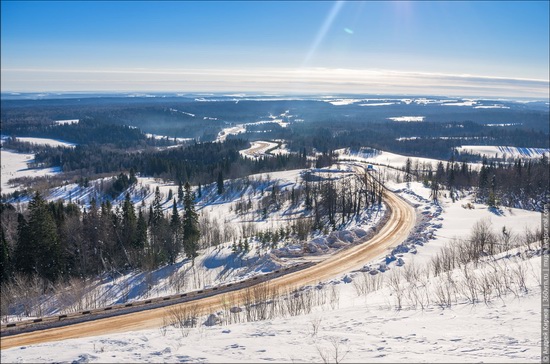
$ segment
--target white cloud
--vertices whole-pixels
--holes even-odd
[[[253,91],[327,93],[429,94],[457,96],[485,96],[548,97],[549,89],[549,80],[542,80],[507,77],[487,77],[487,76],[381,70],[338,69],[332,68],[312,68],[284,69],[280,68],[220,69],[78,69],[71,70],[53,69],[7,68],[1,70],[3,91],[166,91],[210,92],[221,91]]]

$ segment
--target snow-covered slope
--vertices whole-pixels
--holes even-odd
[[[466,145],[461,146],[463,147],[456,148],[459,153],[466,153],[484,155],[490,158],[495,158],[499,157],[502,158],[505,156],[508,158],[520,158],[524,159],[537,158],[541,158],[543,155],[550,156],[550,150],[545,148],[525,148],[506,146],[488,146]]]
[[[480,282],[491,274],[493,267],[503,267],[501,277],[508,277],[509,290],[501,294],[493,287],[485,303],[480,292],[474,304],[469,299],[464,269],[458,268],[436,278],[431,270],[430,260],[456,237],[466,238],[476,222],[490,220],[496,234],[505,226],[510,233],[520,235],[526,229],[536,229],[540,224],[540,214],[516,209],[496,211],[472,203],[470,195],[454,203],[447,198],[441,198],[441,205],[433,204],[429,198],[429,191],[418,183],[405,184],[393,183],[391,187],[417,207],[421,229],[404,244],[409,249],[387,252],[396,259],[382,259],[368,264],[368,272],[352,272],[301,292],[306,297],[312,297],[311,307],[296,316],[286,314],[255,322],[246,322],[244,311],[237,316],[225,311],[199,317],[198,327],[176,327],[168,324],[163,328],[59,342],[2,350],[2,362],[103,362],[107,361],[126,362],[190,361],[195,362],[330,362],[540,362],[540,252],[535,244],[528,248],[524,246],[507,254],[487,258],[492,264],[481,264],[468,270]],[[210,269],[229,257],[228,251],[211,248],[200,265]],[[449,298],[450,306],[443,305],[437,289],[450,283],[449,278],[457,285],[453,296]],[[213,199],[204,208],[215,208],[219,205]],[[418,271],[418,278],[409,282],[412,271]],[[129,291],[135,287],[130,279]],[[386,269],[377,269],[384,263]]]
[[[398,312],[391,307],[391,297],[382,292],[366,297],[357,297],[352,284],[341,283],[335,286],[339,293],[339,304],[334,309],[328,304],[317,308],[310,314],[263,321],[227,325],[201,326],[197,328],[182,329],[171,327],[164,329],[133,332],[2,350],[2,362],[116,362],[120,363],[141,362],[254,362],[325,362],[346,362],[350,363],[381,362],[505,362],[540,363],[540,290],[532,286],[532,290],[519,298],[509,297],[487,305],[483,304],[472,305],[464,303],[448,309],[430,306],[425,309],[404,309]]]

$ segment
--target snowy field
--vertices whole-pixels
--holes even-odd
[[[420,122],[424,121],[425,117],[423,116],[402,116],[398,117],[391,117],[387,119],[398,122]]]
[[[148,133],[143,134],[148,138],[152,138],[158,140],[165,140],[167,139],[173,141],[177,143],[182,143],[194,140],[194,138],[179,138],[169,137],[164,135],[160,135]]]
[[[41,145],[45,145],[53,147],[66,147],[73,148],[77,145],[76,144],[64,141],[52,139],[45,138],[25,137],[17,137],[17,140],[23,142],[27,142],[32,144]]]
[[[424,165],[431,164],[434,169],[436,168],[439,162],[441,162],[445,165],[447,161],[429,158],[415,157],[409,157],[389,152],[371,149],[370,148],[353,151],[348,148],[345,148],[334,151],[339,154],[339,160],[349,160],[373,164],[378,166],[382,166],[401,169],[405,166],[407,159],[410,159],[412,163],[412,168],[415,169],[417,164],[420,169]],[[475,163],[468,163],[474,168],[480,168],[481,164]]]
[[[77,124],[79,123],[79,119],[69,119],[67,120],[59,120],[55,121],[55,124],[60,125],[66,125]]]
[[[363,101],[362,99],[335,99],[331,100],[323,100],[333,105],[338,106],[350,105],[355,103]]]
[[[461,146],[463,147],[456,148],[459,153],[466,153],[484,155],[490,158],[496,158],[505,156],[509,158],[539,158],[546,154],[547,158],[550,154],[550,150],[543,148],[527,148],[504,146],[487,146],[467,145]]]
[[[510,107],[503,104],[481,99],[430,99],[421,97],[417,98],[405,98],[401,99],[397,98],[368,98],[364,99],[348,98],[339,98],[331,96],[318,100],[326,102],[336,106],[356,105],[361,106],[380,106],[403,105],[410,105],[414,104],[419,105],[435,105],[458,106],[472,107],[474,109],[510,109]],[[520,102],[522,101],[514,100],[512,102]],[[512,101],[513,100],[503,100],[501,101]]]
[[[394,260],[376,273],[351,272],[310,288],[317,298],[309,311],[295,316],[285,315],[262,321],[229,323],[223,312],[201,316],[198,327],[188,328],[166,327],[162,328],[63,341],[2,350],[1,357],[3,362],[334,362],[540,362],[540,256],[528,252],[520,258],[514,254],[495,256],[490,265],[481,264],[472,271],[480,277],[499,263],[512,272],[523,272],[526,284],[520,289],[512,278],[510,292],[500,297],[472,304],[460,289],[449,308],[438,303],[436,292],[445,278],[424,273],[430,259],[455,237],[467,237],[476,222],[490,219],[497,234],[505,225],[512,234],[520,234],[527,228],[539,228],[541,214],[515,209],[506,209],[496,213],[481,205],[464,206],[471,202],[471,196],[466,196],[454,203],[443,197],[439,206],[429,201],[429,191],[419,183],[411,183],[410,189],[403,183],[392,183],[390,187],[398,192],[415,206],[419,216],[420,234],[409,240],[415,249],[396,251],[394,256],[402,261]],[[399,291],[385,283],[367,287],[364,282],[391,282],[394,277],[401,277],[402,303],[397,309]],[[459,286],[465,279],[461,269],[454,269],[448,274]],[[407,271],[418,270],[420,278],[414,284],[402,279]],[[382,263],[383,259],[371,263],[372,267]]]
[[[148,330],[56,342],[2,350],[2,362],[18,363],[23,362],[115,362],[119,363],[144,362],[212,362],[216,363],[247,362],[317,362],[338,362],[358,363],[375,362],[453,362],[540,363],[540,300],[535,287],[532,292],[518,299],[508,298],[488,306],[463,304],[451,309],[434,307],[396,311],[384,301],[384,292],[367,297],[357,297],[352,284],[340,284],[335,286],[339,292],[339,307],[335,308],[325,305],[306,315],[230,325],[201,326],[184,331],[171,327],[164,330]]]
[[[34,160],[34,154],[18,153],[2,149],[0,150],[1,168],[1,193],[11,193],[17,190],[17,186],[13,185],[9,182],[11,179],[25,177],[39,177],[56,174],[61,172],[60,167],[46,168],[29,168],[27,163],[32,163]]]
[[[477,105],[477,102],[475,100],[465,99],[465,100],[458,102],[451,102],[443,103],[443,105],[450,106],[472,106]]]
[[[17,190],[17,186],[12,185],[9,181],[14,178],[31,177],[41,177],[56,174],[61,172],[60,167],[44,168],[29,168],[29,164],[34,163],[34,154],[24,153],[19,153],[2,148],[0,151],[1,163],[1,193],[11,193]],[[40,145],[48,145],[54,147],[75,147],[75,144],[53,139],[28,137],[17,137],[19,141]],[[73,122],[76,120],[62,120],[68,122]]]
[[[220,131],[217,137],[216,141],[221,142],[225,141],[228,135],[235,135],[240,134],[246,132],[246,127],[245,129],[244,124],[238,124],[238,125],[226,128]]]

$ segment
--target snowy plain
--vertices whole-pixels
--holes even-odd
[[[41,177],[60,173],[60,167],[44,168],[29,168],[28,164],[34,162],[34,154],[25,153],[21,153],[5,150],[3,148],[0,150],[1,168],[1,194],[14,192],[18,189],[17,185],[10,183],[10,180],[15,178],[30,177]]]
[[[10,183],[10,179],[26,177],[40,177],[57,174],[61,172],[60,167],[42,168],[31,168],[28,166],[34,162],[34,154],[30,153],[19,153],[11,150],[7,150],[2,147],[0,150],[1,170],[1,193],[12,193],[18,189],[16,185]],[[40,145],[45,145],[55,147],[66,147],[73,148],[76,144],[58,140],[45,138],[25,137],[17,137],[19,141]],[[78,120],[61,120],[58,122],[78,122]]]
[[[484,155],[490,158],[501,157],[505,156],[509,158],[521,158],[523,159],[540,158],[545,154],[548,158],[550,155],[550,150],[545,148],[526,148],[506,146],[490,146],[468,145],[464,145],[456,149],[460,153],[466,153]]]
[[[32,144],[41,145],[45,145],[53,147],[66,147],[73,148],[77,145],[76,144],[60,140],[57,140],[48,138],[26,137],[17,137],[17,140],[23,142],[27,142]]]

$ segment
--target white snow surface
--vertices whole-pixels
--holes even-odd
[[[393,121],[400,122],[420,122],[424,121],[425,117],[423,116],[401,116],[399,117],[389,117],[388,119]]]
[[[443,105],[450,106],[472,106],[477,105],[477,101],[473,100],[468,100],[466,99],[460,102],[448,102],[442,103]]]
[[[505,153],[507,157],[518,158],[539,158],[544,155],[549,156],[550,154],[550,149],[542,148],[528,148],[505,146],[488,146],[466,145],[461,146],[463,147],[456,148],[459,153],[465,153],[465,152],[473,154],[485,155],[490,158],[496,157],[497,155],[502,158]]]
[[[331,100],[322,100],[336,106],[341,106],[348,105],[363,101],[362,99],[335,99]]]
[[[364,103],[358,105],[360,106],[387,106],[395,104],[394,102],[382,102],[380,103]]]
[[[474,106],[475,109],[510,109],[510,107],[500,104],[495,104],[493,105],[482,105]]]
[[[246,132],[246,127],[245,129],[244,124],[238,124],[238,125],[225,128],[219,132],[216,141],[221,142],[225,141],[228,135],[235,135]]]
[[[489,124],[485,124],[486,126],[493,127],[499,127],[516,126],[523,125],[523,123],[493,123]]]
[[[45,145],[53,147],[68,147],[73,148],[77,145],[76,144],[60,140],[51,139],[47,138],[25,137],[17,137],[16,139],[19,141],[23,142],[27,142],[32,144],[41,145]]]
[[[167,135],[162,135],[147,133],[143,134],[148,138],[152,138],[158,140],[165,140],[167,139],[171,141],[175,141],[177,143],[183,143],[185,142],[194,140],[194,138],[187,138],[175,137],[177,138],[166,136]],[[176,145],[174,146],[179,146],[177,145]]]
[[[356,152],[352,151],[348,148],[336,150],[339,155],[339,159],[348,160],[356,160],[356,161],[372,163],[377,165],[395,168],[403,168],[408,158],[410,158],[413,164],[420,163],[418,164],[426,163],[426,164],[430,163],[435,168],[440,161],[444,163],[447,162],[435,159],[418,157],[409,157],[389,152],[371,149],[365,150],[362,149]]]
[[[79,123],[79,119],[69,119],[67,120],[57,120],[56,119],[55,124],[60,125],[66,125],[77,124]]]
[[[2,148],[0,151],[1,167],[1,193],[11,193],[17,190],[18,186],[11,184],[10,180],[15,178],[30,177],[39,177],[56,174],[61,172],[60,167],[44,168],[29,168],[28,164],[34,162],[34,154],[22,153],[6,150]]]

